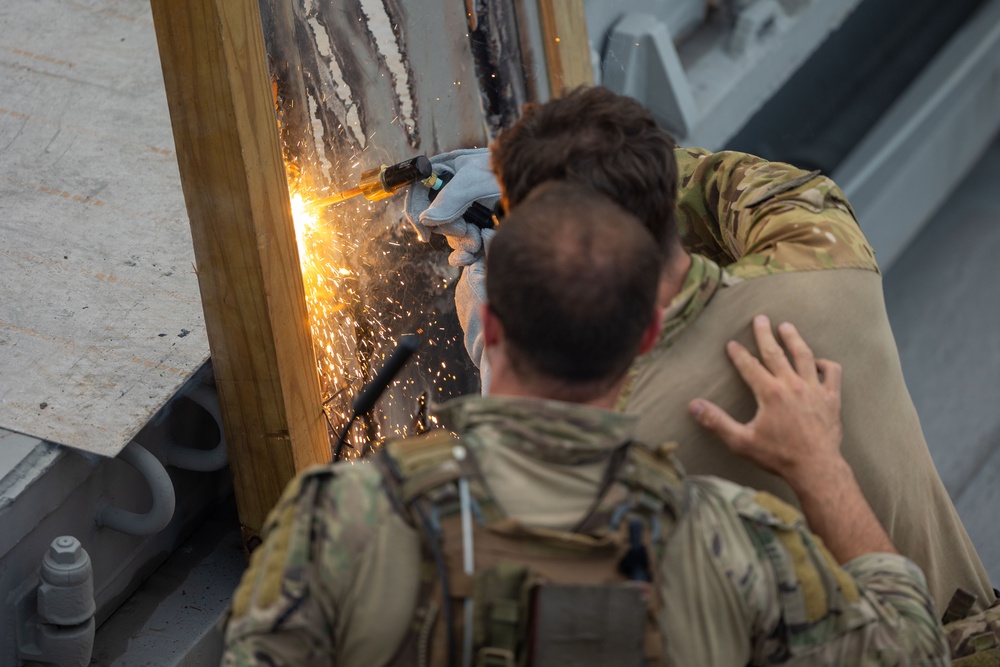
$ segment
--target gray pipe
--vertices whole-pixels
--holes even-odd
[[[218,396],[214,388],[208,385],[202,384],[196,386],[186,394],[187,397],[207,411],[216,422],[220,436],[218,444],[212,450],[204,450],[187,447],[172,441],[165,454],[166,464],[185,470],[201,472],[209,472],[219,470],[228,465],[228,456],[222,423]]]
[[[107,527],[122,533],[135,536],[145,536],[157,533],[167,526],[173,516],[176,502],[173,485],[163,465],[151,454],[135,442],[131,440],[118,456],[142,474],[150,488],[152,499],[152,506],[146,514],[135,513],[105,504],[100,505],[95,521],[99,527]]]

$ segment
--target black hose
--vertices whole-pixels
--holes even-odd
[[[364,386],[352,404],[352,415],[338,437],[333,459],[339,461],[350,428],[359,415],[369,414],[385,390],[419,346],[419,338],[414,335],[404,335],[400,339],[392,355],[369,383]]]

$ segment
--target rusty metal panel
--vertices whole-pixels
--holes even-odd
[[[512,123],[527,96],[514,2],[351,0],[341,2],[261,0],[263,23],[293,198],[309,201],[355,185],[361,171],[421,154],[430,156],[448,150],[486,145],[500,128]],[[299,228],[300,247],[321,375],[331,427],[341,423],[358,388],[373,375],[399,335],[418,332],[424,342],[416,357],[381,404],[376,419],[368,423],[369,435],[412,432],[422,402],[478,391],[478,379],[464,349],[454,308],[453,291],[459,272],[447,263],[447,245],[440,237],[422,244],[403,218],[403,194],[375,203],[359,197],[331,207]]]

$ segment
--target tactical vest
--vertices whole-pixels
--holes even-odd
[[[441,430],[416,441],[391,443],[381,450],[380,463],[388,492],[398,512],[421,532],[424,554],[418,602],[408,634],[390,665],[406,666],[546,667],[550,665],[663,665],[664,641],[656,618],[662,606],[657,585],[659,557],[678,518],[668,508],[686,506],[687,490],[668,461],[669,453],[627,443],[612,454],[601,488],[589,512],[571,532],[531,528],[503,514],[479,468],[471,443]]]
[[[984,667],[1000,665],[1000,600],[989,608],[977,614],[967,615],[976,597],[960,589],[953,598],[943,619],[944,627],[954,667]]]

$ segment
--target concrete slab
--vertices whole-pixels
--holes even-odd
[[[0,371],[0,427],[104,455],[115,455],[209,356],[192,253],[149,5],[115,0],[41,0],[35,3],[0,3],[0,202]]]

